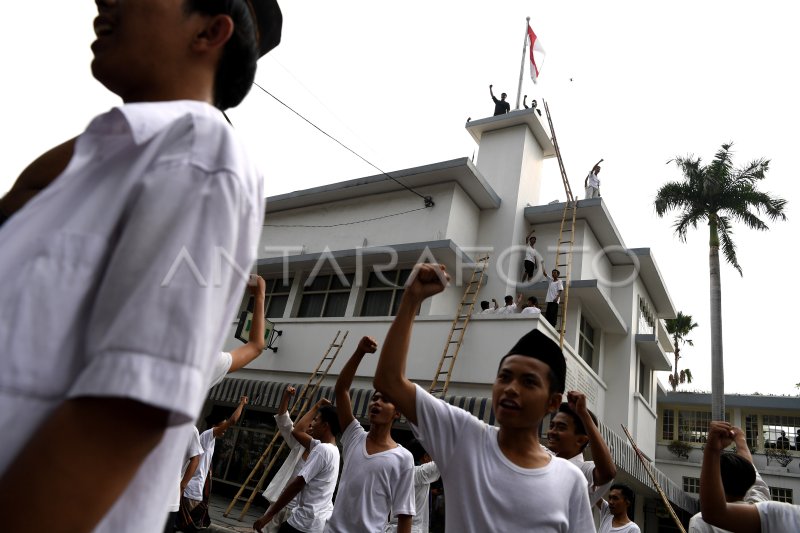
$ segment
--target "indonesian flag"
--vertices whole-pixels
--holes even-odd
[[[529,49],[530,65],[530,74],[533,82],[536,83],[544,60],[545,52],[540,41],[529,25],[527,31],[527,37]]]

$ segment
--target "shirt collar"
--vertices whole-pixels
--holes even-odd
[[[88,129],[104,133],[129,133],[136,144],[141,144],[149,140],[166,126],[182,116],[193,115],[212,117],[222,121],[223,117],[220,111],[207,103],[195,100],[175,100],[159,102],[141,102],[126,104],[114,108],[109,112],[96,118]]]
[[[584,458],[582,453],[580,453],[575,456],[569,459],[569,463],[570,462],[578,466],[584,463]]]

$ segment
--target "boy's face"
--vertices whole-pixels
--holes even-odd
[[[91,46],[94,57],[91,70],[97,80],[127,101],[146,98],[176,76],[175,67],[190,60],[190,46],[200,28],[198,24],[202,18],[199,14],[187,14],[183,8],[184,0],[96,0],[99,15],[94,22],[94,29],[97,37]]]
[[[546,446],[562,458],[569,459],[579,454],[583,445],[587,442],[588,438],[586,435],[581,435],[576,433],[574,421],[572,417],[565,413],[559,412],[552,419],[547,434],[548,441]]]
[[[370,424],[389,424],[400,417],[400,415],[391,399],[380,392],[376,391],[373,395],[369,407],[369,420]]]
[[[493,385],[492,398],[496,418],[500,428],[517,429],[531,429],[536,430],[545,414],[555,411],[561,403],[561,393],[549,393],[550,381],[548,375],[550,371],[549,365],[533,357],[518,355],[510,355],[503,360]]]
[[[613,516],[618,516],[625,515],[630,504],[629,503],[622,493],[621,489],[614,489],[609,492],[608,499],[609,509]]]
[[[317,413],[309,425],[307,432],[310,436],[318,440],[324,435],[324,431],[326,424],[319,413]]]

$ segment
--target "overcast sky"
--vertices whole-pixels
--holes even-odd
[[[795,203],[800,189],[796,161],[798,132],[797,3],[776,1],[560,2],[413,1],[398,3],[353,0],[284,2],[283,43],[260,62],[257,82],[386,172],[471,155],[477,147],[464,128],[465,121],[492,114],[488,83],[515,101],[526,15],[547,52],[538,87],[525,75],[523,94],[548,100],[572,189],[582,191],[582,180],[593,163],[603,157],[602,194],[627,246],[652,248],[677,309],[692,315],[699,325],[679,367],[691,369],[696,381],[684,389],[710,390],[707,227],[697,228],[683,244],[672,235],[672,218],[657,219],[652,206],[657,187],[681,176],[674,166],[664,164],[676,155],[696,154],[708,161],[723,142],[733,141],[739,164],[761,156],[771,160],[770,172],[759,188],[788,199],[788,222],[774,224],[769,233],[733,228],[745,277],[726,264],[722,270],[724,347],[727,392],[793,394],[800,379],[800,358],[794,313],[800,291],[793,276],[800,223]],[[0,193],[8,189],[19,172],[41,152],[79,133],[93,116],[120,102],[90,75],[93,1],[40,0],[5,4],[6,24],[0,35],[3,68]],[[262,166],[268,196],[377,173],[255,87],[243,104],[228,115]],[[553,160],[545,165],[541,202],[564,198],[557,166]]]

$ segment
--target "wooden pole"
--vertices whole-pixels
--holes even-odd
[[[651,470],[650,464],[639,449],[627,428],[623,425],[621,425],[623,430],[635,452],[640,461],[644,467],[650,479],[667,508],[668,509],[673,520],[681,532],[682,533],[687,533],[680,520],[675,513],[666,495],[660,486]]]
[[[525,64],[526,50],[530,17],[526,17],[525,39],[523,43],[523,47],[522,56],[519,79],[515,110],[518,110],[520,107],[520,101],[521,89]]]

